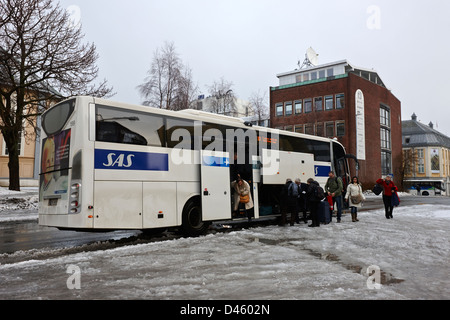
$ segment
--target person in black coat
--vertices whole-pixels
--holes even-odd
[[[283,185],[280,196],[280,201],[281,219],[280,226],[284,226],[286,223],[286,218],[288,210],[288,189],[290,185],[292,182],[292,180],[288,178],[286,181],[285,185]]]
[[[299,188],[296,179],[295,183],[290,183],[290,184],[288,188],[288,210],[291,214],[290,221],[290,225],[293,226],[294,222],[299,223],[298,210],[298,206]]]
[[[308,187],[306,195],[307,200],[310,211],[311,216],[312,224],[307,227],[319,227],[320,223],[318,213],[319,204],[320,200],[317,200],[315,196],[315,190],[319,187],[319,183],[310,177],[307,181]]]
[[[299,178],[298,177],[295,181],[295,182],[298,186],[298,190],[299,194],[298,199],[298,209],[300,213],[300,210],[303,214],[303,218],[305,225],[307,222],[307,209],[308,209],[306,196],[308,188],[308,184],[304,183],[303,184]]]

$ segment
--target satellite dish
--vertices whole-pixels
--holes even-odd
[[[305,59],[301,65],[300,64],[300,60],[299,63],[300,69],[302,69],[304,67],[312,67],[318,65],[318,56],[319,56],[311,46],[310,48],[308,48],[305,55]]]
[[[310,62],[313,66],[319,65],[318,64],[318,55],[312,47],[308,48],[306,53],[306,57]]]

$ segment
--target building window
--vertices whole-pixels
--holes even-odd
[[[327,137],[334,137],[334,122],[327,122],[325,126],[326,136]]]
[[[384,105],[381,105],[380,110],[380,130],[381,152],[381,162],[382,176],[387,174],[392,173],[392,166],[391,143],[391,139],[390,116],[390,108]]]
[[[323,138],[324,134],[324,124],[322,123],[317,123],[316,126],[316,135],[318,136],[322,136]]]
[[[334,104],[333,101],[334,103],[333,96],[331,95],[329,96],[325,96],[325,110],[332,110],[334,108]]]
[[[388,108],[383,106],[380,109],[380,124],[387,127],[390,127],[390,112]]]
[[[339,137],[345,136],[345,122],[341,121],[336,123],[336,135]]]
[[[321,97],[315,97],[314,99],[315,111],[322,111],[323,109],[323,98]]]
[[[317,72],[311,72],[311,80],[317,80]]]
[[[276,107],[276,116],[283,116],[283,104],[279,103],[281,104],[277,104]]]
[[[293,126],[291,125],[287,126],[285,126],[285,129],[283,130],[288,131],[292,132],[293,130]]]
[[[334,69],[332,68],[328,69],[327,70],[327,77],[335,76],[334,75]]]
[[[312,135],[314,135],[314,126],[311,124],[306,124],[305,127],[305,134]]]
[[[309,73],[306,73],[302,75],[302,81],[304,82],[305,81],[309,81]]]
[[[418,173],[422,173],[421,174],[425,173],[424,167],[424,149],[417,149],[417,153],[418,167]]]
[[[293,110],[292,107],[292,102],[286,102],[285,105],[285,115],[287,116],[292,115]]]
[[[382,148],[387,149],[391,149],[390,131],[389,129],[381,127],[383,128],[380,129],[381,147]]]
[[[325,70],[320,70],[319,73],[319,80],[321,78],[325,78]]]
[[[298,133],[304,133],[303,129],[303,125],[295,125],[295,132]]]
[[[19,131],[20,138],[18,142],[18,155],[21,156],[24,154],[24,136],[21,131],[20,133]],[[5,140],[3,140],[3,150],[2,155],[4,156],[8,156],[9,154],[8,148],[7,148]]]
[[[304,101],[305,114],[306,113],[312,112],[312,99],[310,98],[306,99]]]
[[[336,94],[336,109],[343,109],[345,106],[345,95],[343,94]]]
[[[302,101],[300,100],[298,101],[296,101],[294,102],[295,114],[301,114],[302,112]]]
[[[382,151],[381,154],[381,163],[382,175],[386,175],[390,173],[392,173],[391,160],[391,153],[386,151]]]

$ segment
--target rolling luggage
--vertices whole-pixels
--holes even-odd
[[[331,221],[331,213],[330,206],[328,202],[329,201],[321,201],[319,204],[318,210],[318,214],[320,223],[329,224]]]

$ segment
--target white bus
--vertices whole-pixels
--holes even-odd
[[[193,110],[171,111],[142,106],[131,105],[90,97],[77,97],[62,102],[47,110],[42,116],[39,221],[39,225],[56,227],[63,230],[96,231],[107,231],[123,229],[147,230],[174,227],[181,228],[187,235],[198,235],[204,233],[212,221],[234,219],[232,213],[233,191],[230,185],[238,172],[251,186],[254,205],[252,214],[254,220],[266,215],[279,215],[280,198],[279,194],[287,178],[299,178],[304,182],[311,177],[315,179],[323,186],[331,169],[347,183],[349,176],[348,164],[343,146],[335,140],[254,126],[239,119]]]

